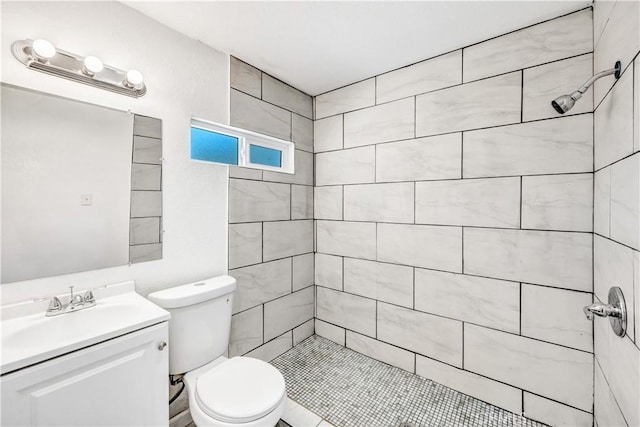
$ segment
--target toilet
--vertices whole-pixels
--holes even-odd
[[[192,418],[198,427],[213,426],[275,426],[284,412],[287,399],[284,377],[276,368],[264,361],[247,357],[226,358],[224,354],[228,348],[234,291],[236,287],[236,280],[228,275],[166,289],[150,294],[148,299],[171,313],[169,324],[169,370],[172,375],[183,374]]]

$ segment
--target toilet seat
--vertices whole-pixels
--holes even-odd
[[[269,364],[260,360],[246,357],[235,357],[224,362],[203,373],[196,378],[194,395],[198,406],[207,416],[225,423],[236,424],[249,423],[265,416],[276,409],[286,397],[286,389],[284,379],[278,370]]]

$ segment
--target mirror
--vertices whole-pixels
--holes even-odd
[[[162,136],[160,120],[120,111],[9,85],[3,84],[1,89],[2,141],[1,154],[2,202],[2,283],[6,283],[117,266],[162,258]]]

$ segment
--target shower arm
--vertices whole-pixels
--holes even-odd
[[[616,79],[620,78],[621,70],[621,62],[617,61],[613,69],[606,70],[596,74],[589,79],[577,90],[571,94],[571,98],[575,101],[581,98],[584,93],[594,84],[596,80],[609,75],[614,74]]]

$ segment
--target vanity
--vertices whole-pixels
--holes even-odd
[[[0,378],[2,406],[1,425],[22,426],[36,425],[59,426],[87,426],[92,425],[125,426],[159,426],[168,424],[168,327],[169,313],[136,293],[133,281],[92,289],[96,305],[86,309],[54,316],[45,316],[51,299],[36,300],[2,307]],[[60,295],[62,302],[70,298]]]

